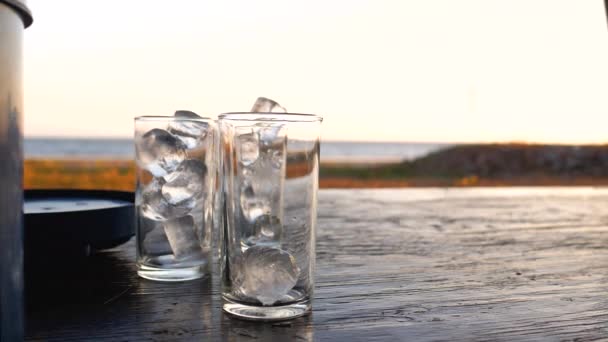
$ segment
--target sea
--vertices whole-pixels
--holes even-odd
[[[25,159],[133,159],[134,155],[133,139],[68,138],[26,138],[24,142]],[[411,160],[453,145],[448,143],[397,142],[321,141],[321,160],[332,162],[364,162],[378,163]]]

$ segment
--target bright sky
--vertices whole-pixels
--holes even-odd
[[[189,109],[212,117],[223,112],[248,110],[258,95],[273,98],[291,111],[315,113],[324,116],[323,139],[333,140],[477,142],[482,141],[526,141],[571,143],[608,142],[608,32],[602,0],[240,0],[212,1],[190,0],[28,0],[36,21],[25,34],[25,132],[27,136],[132,136],[134,115],[168,115],[177,109]]]

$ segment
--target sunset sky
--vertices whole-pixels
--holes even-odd
[[[248,110],[258,95],[273,98],[291,111],[314,113],[324,116],[323,139],[334,140],[462,142],[517,141],[575,143],[608,142],[608,32],[602,0],[262,0],[220,1],[180,0],[28,0],[36,21],[25,33],[25,136],[132,137],[134,115],[168,115],[177,109],[188,109],[213,117],[223,112]]]

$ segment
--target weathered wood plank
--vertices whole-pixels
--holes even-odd
[[[117,249],[97,254],[84,265],[63,270],[58,267],[36,276],[37,287],[28,291],[29,302],[27,334],[29,340],[75,341],[88,339],[114,341],[208,340],[212,341],[291,340],[381,341],[385,340],[520,341],[590,341],[608,338],[608,189],[573,188],[477,189],[335,190],[321,191],[317,237],[317,282],[313,314],[289,323],[259,324],[234,320],[220,313],[219,277],[178,284],[164,284],[137,279],[133,263],[133,241]]]

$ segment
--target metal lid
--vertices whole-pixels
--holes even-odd
[[[23,21],[25,28],[29,27],[33,22],[33,18],[31,13],[26,4],[25,5],[26,0],[0,0],[0,3],[4,3],[15,10],[19,15]]]

